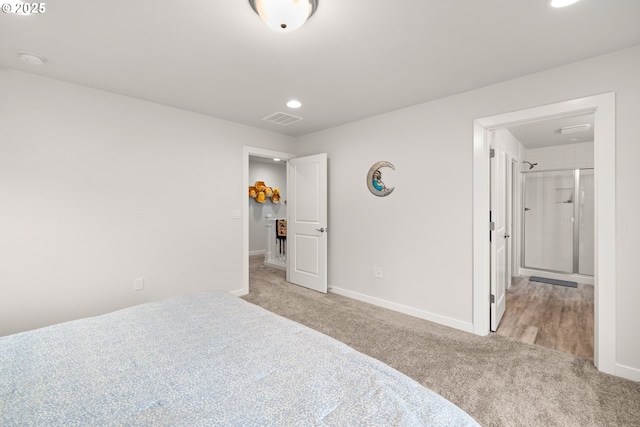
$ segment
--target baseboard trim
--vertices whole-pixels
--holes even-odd
[[[249,256],[258,255],[262,255],[266,254],[266,250],[254,250],[256,251],[251,251],[249,252]]]
[[[374,297],[333,286],[330,285],[329,292],[344,296],[402,313],[460,330],[471,333],[473,333],[473,324],[461,321],[422,310]]]
[[[281,270],[286,271],[286,265],[281,265],[283,264],[268,261],[264,261],[264,265]]]
[[[241,289],[237,289],[239,290],[229,291],[228,292],[228,293],[237,297],[241,297],[242,296],[247,295],[247,292],[246,292]]]
[[[623,365],[619,364],[616,364],[615,373],[617,376],[637,382],[640,382],[640,369],[638,369]]]

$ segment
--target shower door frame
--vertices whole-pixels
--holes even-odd
[[[580,240],[580,205],[578,200],[581,186],[580,181],[580,171],[587,170],[596,170],[592,167],[583,167],[581,168],[566,168],[546,169],[535,171],[521,171],[522,179],[521,181],[522,207],[520,214],[520,260],[519,264],[521,269],[551,273],[555,275],[565,275],[582,280],[581,283],[585,283],[593,285],[594,275],[582,274],[579,271],[579,262],[580,252],[579,248]],[[546,173],[547,172],[569,172],[570,170],[573,174],[574,184],[573,219],[573,255],[572,272],[528,266],[526,264],[526,235],[525,231],[526,223],[525,213],[526,181],[526,175]]]

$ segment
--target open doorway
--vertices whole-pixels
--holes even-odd
[[[490,325],[490,314],[491,276],[490,262],[491,249],[487,241],[487,231],[490,227],[489,178],[489,136],[491,131],[515,125],[551,118],[593,113],[595,130],[594,159],[597,169],[594,182],[596,196],[594,213],[595,233],[594,278],[595,287],[594,306],[594,363],[599,370],[612,374],[616,372],[616,335],[615,308],[616,304],[615,233],[615,94],[609,93],[479,119],[474,121],[474,191],[473,210],[474,238],[473,243],[474,333],[487,336]]]
[[[287,208],[287,179],[286,162],[279,158],[250,156],[249,163],[249,196],[248,200],[249,208],[249,257],[262,257],[265,265],[286,271],[286,230]]]
[[[252,147],[244,147],[243,154],[243,185],[247,198],[243,206],[244,229],[243,238],[243,282],[240,296],[249,293],[250,279],[250,271],[258,272],[263,276],[268,274],[284,275],[286,270],[286,243],[278,240],[275,236],[278,219],[286,219],[287,181],[286,162],[295,157],[294,154]],[[269,195],[265,192],[259,201],[249,195],[250,187],[255,187],[256,181],[263,181],[270,189]],[[273,192],[274,188],[278,188],[279,196],[274,204]],[[271,266],[264,263],[270,259],[275,262]],[[280,243],[282,243],[282,253],[280,253]]]
[[[249,180],[250,161],[251,157],[277,158],[287,163],[286,172],[287,211],[286,216],[286,281],[324,293],[328,292],[327,277],[328,192],[327,157],[326,153],[300,157],[287,153],[249,147],[243,147],[243,159],[244,187],[241,191],[250,198],[251,191],[250,187],[256,183]],[[249,230],[250,205],[248,199],[243,208],[244,225],[243,230],[243,279],[242,288],[233,294],[240,296],[249,294],[249,249],[250,245]]]
[[[505,242],[512,240],[506,247],[508,285],[505,294],[506,309],[499,325],[492,324],[491,330],[498,334],[523,342],[542,346],[593,360],[594,288],[594,114],[589,113],[545,119],[506,127],[492,132],[504,134],[499,142],[510,141],[514,147],[511,151],[520,155],[518,165],[512,157],[510,173],[507,177]],[[514,257],[507,253],[519,242],[521,257]],[[510,199],[519,199],[520,209],[511,206]],[[510,219],[518,218],[519,227],[513,227]],[[492,182],[491,191],[498,190]]]
[[[247,201],[249,208],[249,290],[254,291],[259,288],[265,289],[264,285],[276,281],[284,281],[286,276],[287,242],[287,174],[286,161],[276,157],[253,156],[249,157],[249,197]]]

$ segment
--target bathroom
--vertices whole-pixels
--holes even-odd
[[[507,293],[507,308],[496,333],[530,343],[547,347],[593,359],[593,349],[595,220],[594,215],[594,114],[552,119],[510,127],[508,131],[520,142],[519,170],[513,174],[513,221],[511,245],[512,261],[512,281]]]
[[[566,129],[564,134],[557,133],[569,144],[560,145],[540,146],[530,144],[525,151],[521,171],[522,200],[523,206],[521,225],[522,232],[520,274],[530,276],[540,276],[589,284],[593,285],[594,263],[594,161],[593,121],[592,116],[572,118],[571,125],[565,124],[561,129]],[[511,132],[518,138],[518,129]]]

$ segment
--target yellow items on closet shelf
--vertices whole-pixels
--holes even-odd
[[[268,197],[273,203],[280,203],[280,196],[279,189],[276,187],[274,188],[266,186],[265,182],[261,181],[256,181],[254,185],[249,187],[249,197],[254,199],[257,203],[265,203]]]
[[[271,197],[271,201],[274,203],[279,203],[280,201],[280,197],[279,188],[275,187],[274,189],[273,187],[273,193]]]
[[[254,185],[257,192],[262,192],[265,190],[266,186],[264,182],[262,181],[256,181]]]

